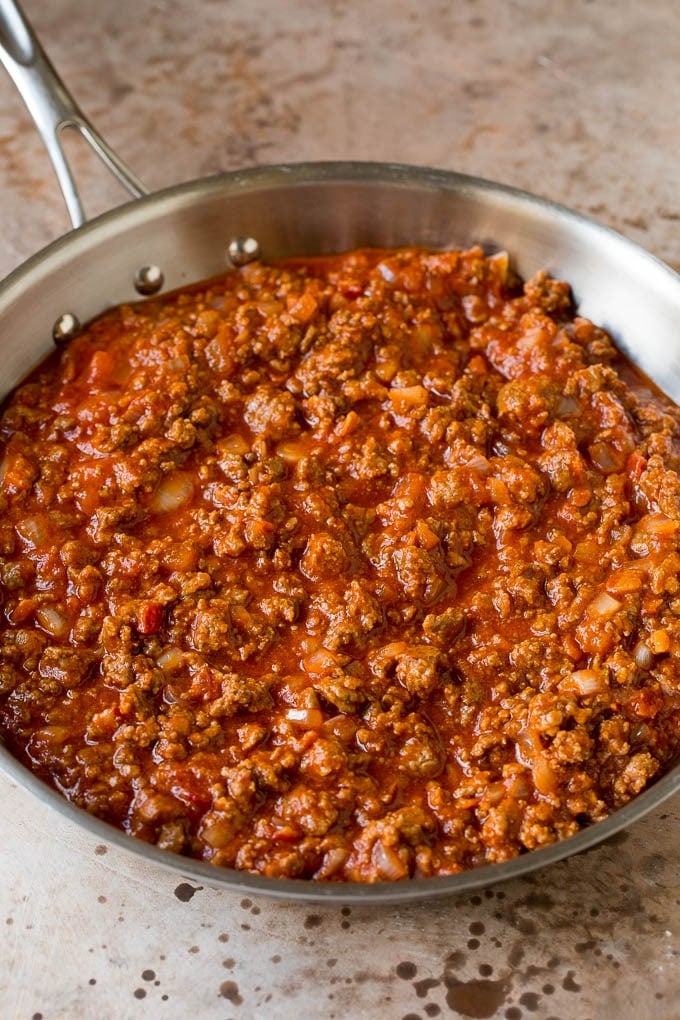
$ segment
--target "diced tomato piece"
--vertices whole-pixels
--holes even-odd
[[[627,459],[626,464],[626,471],[633,482],[637,482],[642,474],[645,470],[647,465],[647,461],[641,454],[634,450]]]
[[[152,601],[142,603],[137,612],[137,628],[141,634],[150,635],[157,633],[161,626],[163,614],[162,604]]]

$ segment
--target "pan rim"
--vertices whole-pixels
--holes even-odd
[[[667,282],[679,288],[680,276],[663,261],[623,235],[584,214],[553,201],[512,186],[455,171],[398,163],[347,161],[326,161],[263,165],[183,182],[121,204],[54,240],[13,270],[0,285],[0,314],[66,256],[77,256],[102,238],[127,231],[153,211],[158,217],[211,195],[264,191],[282,185],[297,187],[353,183],[369,186],[417,187],[476,195],[492,194],[510,207],[538,211],[553,222],[577,223],[592,236],[601,236],[633,253],[658,285]],[[272,899],[314,903],[329,902],[340,904],[403,904],[469,892],[530,873],[596,846],[653,810],[680,790],[680,763],[670,769],[650,787],[603,820],[566,839],[500,863],[488,864],[450,876],[373,884],[324,882],[266,877],[252,873],[220,868],[208,863],[173,854],[136,839],[73,804],[10,754],[0,739],[0,772],[93,836],[174,873],[226,891],[237,891]]]
[[[197,198],[224,193],[258,192],[283,184],[302,187],[314,184],[359,184],[408,188],[417,184],[432,190],[456,191],[461,194],[492,194],[503,199],[507,207],[522,207],[541,212],[557,222],[569,221],[632,252],[654,272],[662,275],[675,285],[680,285],[680,274],[660,258],[621,233],[588,215],[563,204],[520,188],[487,178],[423,165],[375,161],[331,160],[265,164],[216,174],[170,185],[139,198],[129,199],[56,238],[23,261],[0,281],[0,308],[14,296],[14,290],[37,271],[45,273],[54,259],[60,259],[65,249],[73,249],[74,255],[100,233],[118,233],[131,227],[152,209],[161,214],[167,211],[163,207],[193,204]]]

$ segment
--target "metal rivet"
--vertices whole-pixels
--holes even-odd
[[[77,317],[71,313],[64,313],[55,322],[52,329],[52,335],[53,339],[56,344],[62,344],[66,343],[75,337],[80,330],[81,326]]]
[[[259,243],[255,238],[249,237],[240,237],[230,240],[228,247],[228,255],[233,265],[239,267],[258,259],[260,256],[260,247]]]
[[[163,285],[164,281],[164,275],[160,268],[156,265],[147,265],[140,268],[135,275],[134,282],[135,287],[138,293],[147,296],[157,293]]]

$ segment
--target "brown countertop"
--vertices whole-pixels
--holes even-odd
[[[253,164],[323,159],[373,159],[434,165],[505,181],[590,213],[680,269],[680,197],[676,169],[680,136],[680,7],[672,0],[651,0],[636,7],[607,0],[512,0],[328,1],[164,0],[103,4],[90,0],[26,0],[26,6],[56,66],[105,137],[153,189],[194,177]],[[271,902],[199,887],[93,840],[0,775],[0,999],[2,1016],[19,1020],[101,1018],[362,1018],[499,1017],[505,1020],[668,1019],[680,1017],[680,801],[678,797],[604,846],[530,876],[467,896],[400,908],[316,906]],[[1,274],[68,228],[66,215],[42,147],[7,77],[0,73]],[[99,212],[123,196],[88,157],[75,159],[89,209]]]

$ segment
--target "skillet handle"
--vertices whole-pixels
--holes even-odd
[[[61,133],[67,129],[76,130],[87,142],[96,154],[130,194],[136,198],[147,194],[148,190],[111,148],[86,118],[54,69],[16,0],[0,0],[0,60],[13,80],[44,142],[56,174],[74,228],[83,224],[86,219],[84,208],[61,142]]]

